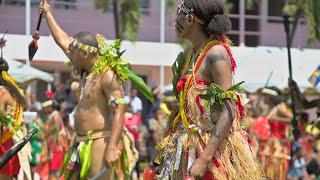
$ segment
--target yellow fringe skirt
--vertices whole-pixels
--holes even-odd
[[[227,139],[220,145],[208,167],[208,170],[206,174],[202,179],[212,180],[210,179],[227,180],[256,180],[265,179],[264,174],[259,164],[254,157],[247,140],[245,131],[239,130],[235,131],[231,131]],[[193,162],[201,153],[211,138],[211,132],[187,132],[179,130],[164,138],[164,140],[158,146],[158,150],[160,155],[158,159],[158,163],[163,165],[163,169],[160,175],[162,178],[165,177],[176,180],[182,179],[189,174],[188,172]]]

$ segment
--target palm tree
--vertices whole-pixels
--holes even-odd
[[[136,41],[137,37],[137,32],[138,32],[141,20],[141,11],[140,0],[94,0],[95,6],[98,9],[102,10],[103,12],[107,12],[108,10],[113,9],[114,18],[115,26],[115,33],[116,31],[115,38],[118,39],[122,39],[120,40],[127,38],[132,41]]]
[[[283,8],[283,12],[289,15],[293,18],[291,31],[290,34],[290,42],[289,40],[290,45],[292,45],[292,41],[294,37],[296,30],[297,26],[302,19],[306,20],[308,24],[309,30],[308,37],[309,43],[313,43],[317,41],[320,41],[320,11],[319,13],[320,5],[320,1],[318,0],[286,0],[285,4]],[[246,3],[246,7],[249,9],[257,8],[261,0],[247,0]],[[232,5],[232,2],[228,2],[229,4],[231,3]]]
[[[141,7],[140,0],[94,0],[95,6],[96,8],[101,10],[104,12],[106,12],[111,9],[112,6],[114,17],[116,37],[116,39],[122,39],[127,38],[132,41],[136,41],[137,39],[137,33],[139,29],[141,20]],[[171,7],[175,6],[176,2],[176,0],[166,0],[166,3],[167,7]]]
[[[320,1],[318,0],[287,0],[287,1],[283,9],[283,12],[290,15],[292,17],[293,17],[292,29],[290,33],[290,44],[291,46],[292,42],[299,21],[302,19],[306,20],[308,24],[309,30],[308,37],[309,43],[313,43],[320,40],[320,11],[319,13],[320,6]]]

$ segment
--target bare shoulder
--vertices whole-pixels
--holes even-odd
[[[206,71],[211,77],[212,81],[222,88],[224,90],[226,90],[231,87],[232,83],[232,76],[231,65],[228,52],[227,51],[225,47],[221,45],[216,45],[209,50],[206,56],[205,63],[205,67]]]
[[[116,90],[117,91],[122,92],[119,94],[123,94],[123,89],[122,82],[119,78],[118,76],[114,71],[110,70],[106,70],[102,75],[101,73],[101,86],[104,92],[108,94],[110,94],[108,93],[114,94]]]
[[[9,93],[7,89],[3,86],[0,86],[0,93],[2,94]]]
[[[11,94],[10,93],[7,89],[8,88],[6,88],[2,86],[0,88],[0,96],[3,97],[12,98]]]
[[[12,104],[13,98],[10,93],[5,87],[1,86],[0,89],[0,103],[3,104]]]
[[[100,76],[101,81],[101,85],[106,85],[110,84],[108,85],[112,84],[113,81],[117,81],[118,78],[115,72],[111,70],[105,70]]]
[[[209,66],[210,65],[214,64],[220,61],[223,61],[229,63],[229,56],[227,51],[225,47],[221,45],[215,45],[217,46],[213,46],[208,52],[206,56],[206,62]]]

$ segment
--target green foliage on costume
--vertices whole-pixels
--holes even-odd
[[[239,83],[232,86],[232,87],[225,91],[220,88],[219,86],[214,83],[211,83],[210,86],[207,91],[206,94],[200,95],[200,98],[206,100],[207,102],[206,106],[210,106],[215,108],[214,109],[215,113],[220,113],[225,106],[225,102],[224,101],[228,99],[234,101],[238,100],[237,99],[237,97],[236,93],[238,93],[242,92],[242,88],[240,87],[243,82],[241,82]]]
[[[173,65],[172,65],[173,81],[172,79],[173,91],[178,100],[179,96],[179,93],[177,89],[177,84],[179,81],[182,75],[182,70],[184,65],[185,55],[183,52],[180,52],[177,57]]]
[[[67,153],[64,156],[62,169],[61,169],[59,177],[61,177],[63,174],[63,176],[65,180],[69,180],[71,176],[72,172],[72,171],[67,168],[67,166],[71,158],[72,153],[72,149],[69,149]]]
[[[121,42],[121,40],[115,40],[114,43],[108,44],[104,36],[99,34],[96,37],[99,44],[99,52],[100,60],[96,62],[96,63],[93,68],[93,72],[99,74],[103,72],[108,68],[109,68],[115,72],[119,78],[123,81],[130,80],[132,83],[137,89],[139,91],[144,94],[147,99],[152,102],[154,102],[154,100],[153,95],[151,90],[145,83],[142,78],[138,76],[133,72],[130,70],[129,65],[122,57],[124,51],[120,52]]]
[[[142,78],[138,76],[127,67],[124,69],[128,75],[129,79],[132,83],[134,86],[135,87],[136,87],[138,91],[142,92],[147,99],[151,102],[153,103],[154,102],[154,98],[151,90],[149,87],[150,86],[147,86]]]
[[[103,44],[99,42],[99,54],[100,58],[95,64],[92,70],[95,73],[100,74],[106,70],[106,68],[109,68],[113,70],[122,81],[128,80],[128,75],[125,69],[128,65],[129,64],[120,57],[124,53],[119,53],[121,44],[121,40],[116,40],[111,44],[107,44],[106,40]]]
[[[125,180],[126,179],[130,179],[130,175],[129,168],[128,166],[127,168],[128,162],[127,152],[124,150],[123,149],[120,159],[121,159],[121,163],[120,161],[121,165],[122,171],[124,175]]]
[[[4,128],[8,130],[10,131],[8,132],[15,133],[16,129],[15,128],[15,122],[11,117],[11,116],[7,114],[4,110],[0,109],[0,127],[1,133]]]
[[[89,138],[92,133],[92,131],[89,131],[88,134],[89,140],[88,140],[85,142],[80,142],[83,143],[80,149],[80,158],[81,168],[80,175],[80,179],[85,179],[87,174],[89,171],[91,167],[92,161],[92,148],[93,140]]]

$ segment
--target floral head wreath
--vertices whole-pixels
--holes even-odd
[[[96,53],[98,52],[98,48],[96,47],[90,46],[79,42],[75,39],[72,36],[70,39],[69,45],[82,51],[89,53]]]
[[[201,25],[205,25],[206,23],[201,19],[194,14],[194,10],[193,8],[189,8],[185,5],[183,0],[178,4],[178,12],[182,11],[183,12],[187,15],[190,15],[191,14],[197,22],[201,24]]]

